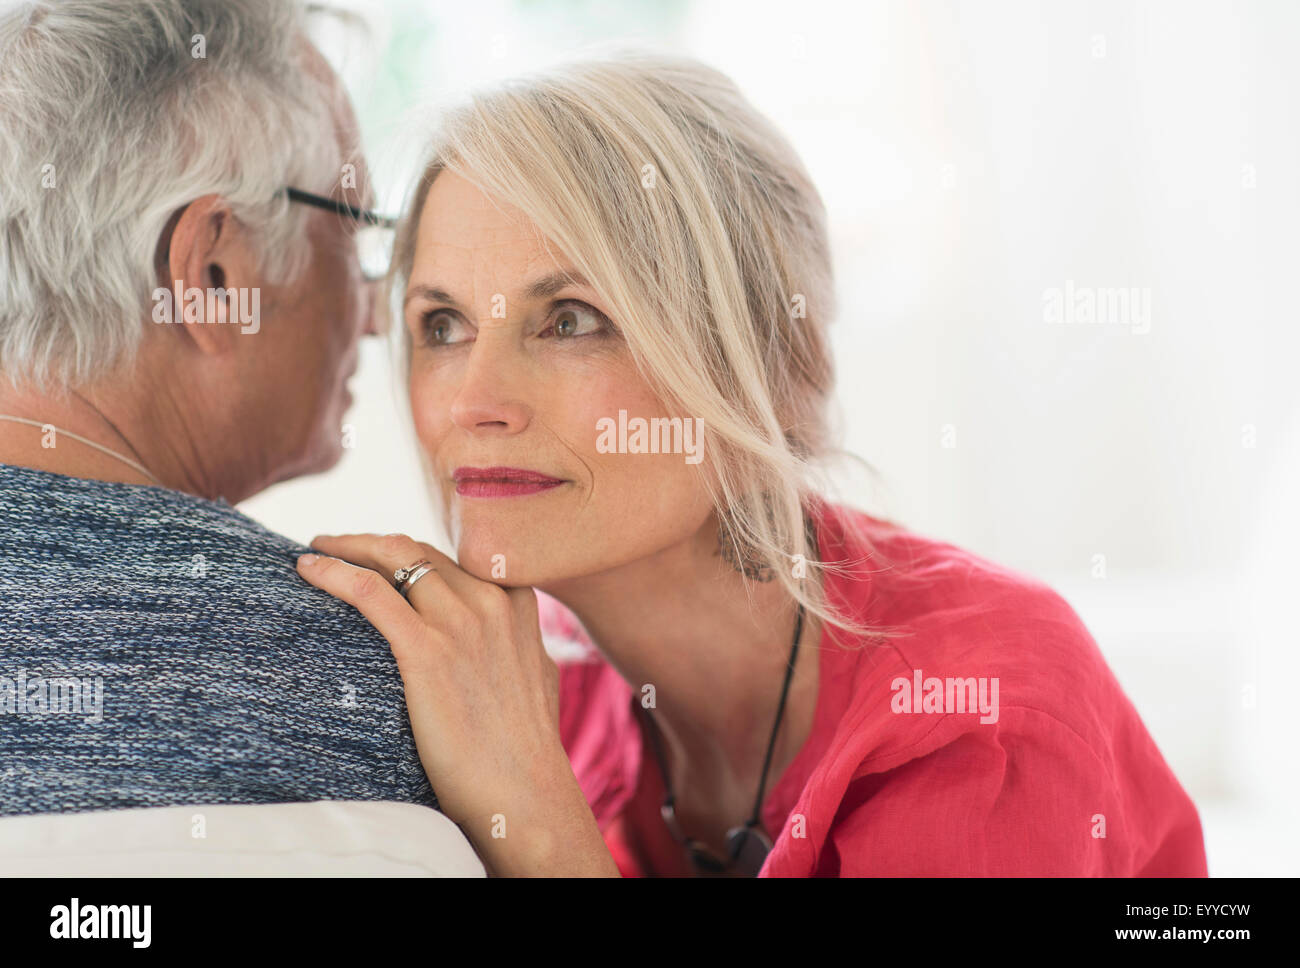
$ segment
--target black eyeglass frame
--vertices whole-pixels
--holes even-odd
[[[395,229],[400,221],[397,217],[381,215],[373,211],[356,207],[344,202],[311,193],[292,187],[288,187],[284,190],[290,200],[306,204],[346,216],[367,225],[391,229]]]
[[[397,217],[381,215],[373,211],[356,207],[346,203],[291,187],[286,187],[284,191],[290,200],[326,210],[349,217],[363,225],[395,230],[400,221]],[[168,253],[176,224],[187,207],[188,203],[176,209],[170,216],[159,239],[155,254],[155,268],[160,272],[166,270]],[[383,275],[366,275],[367,281],[377,281]]]

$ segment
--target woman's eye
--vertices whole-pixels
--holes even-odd
[[[425,344],[437,346],[454,344],[472,338],[467,325],[454,314],[444,311],[432,311],[422,316],[421,329]]]
[[[550,324],[541,335],[565,338],[589,335],[600,332],[608,328],[608,322],[602,313],[584,304],[575,302],[561,305],[553,315]]]

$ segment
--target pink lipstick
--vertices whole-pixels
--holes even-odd
[[[458,495],[469,497],[492,498],[524,496],[548,490],[567,482],[535,471],[509,467],[459,467],[452,474]]]

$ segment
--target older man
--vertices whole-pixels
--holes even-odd
[[[395,800],[436,805],[412,741],[399,675],[386,642],[356,612],[298,579],[293,561],[305,549],[264,529],[230,506],[278,481],[330,468],[341,456],[340,428],[361,336],[373,332],[373,295],[361,271],[355,235],[368,190],[351,109],[336,78],[304,35],[303,12],[288,0],[55,0],[8,6],[0,16],[0,429],[0,815],[210,802],[245,803],[347,799]]]

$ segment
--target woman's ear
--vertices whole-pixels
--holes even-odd
[[[251,269],[253,263],[247,243],[247,235],[234,217],[228,202],[219,196],[209,194],[196,199],[182,210],[173,230],[166,255],[169,294],[164,297],[169,304],[171,321],[184,326],[183,331],[202,353],[216,355],[228,352],[233,347],[231,340],[241,334],[240,305],[251,301],[243,296],[244,289],[251,290],[259,280]]]

